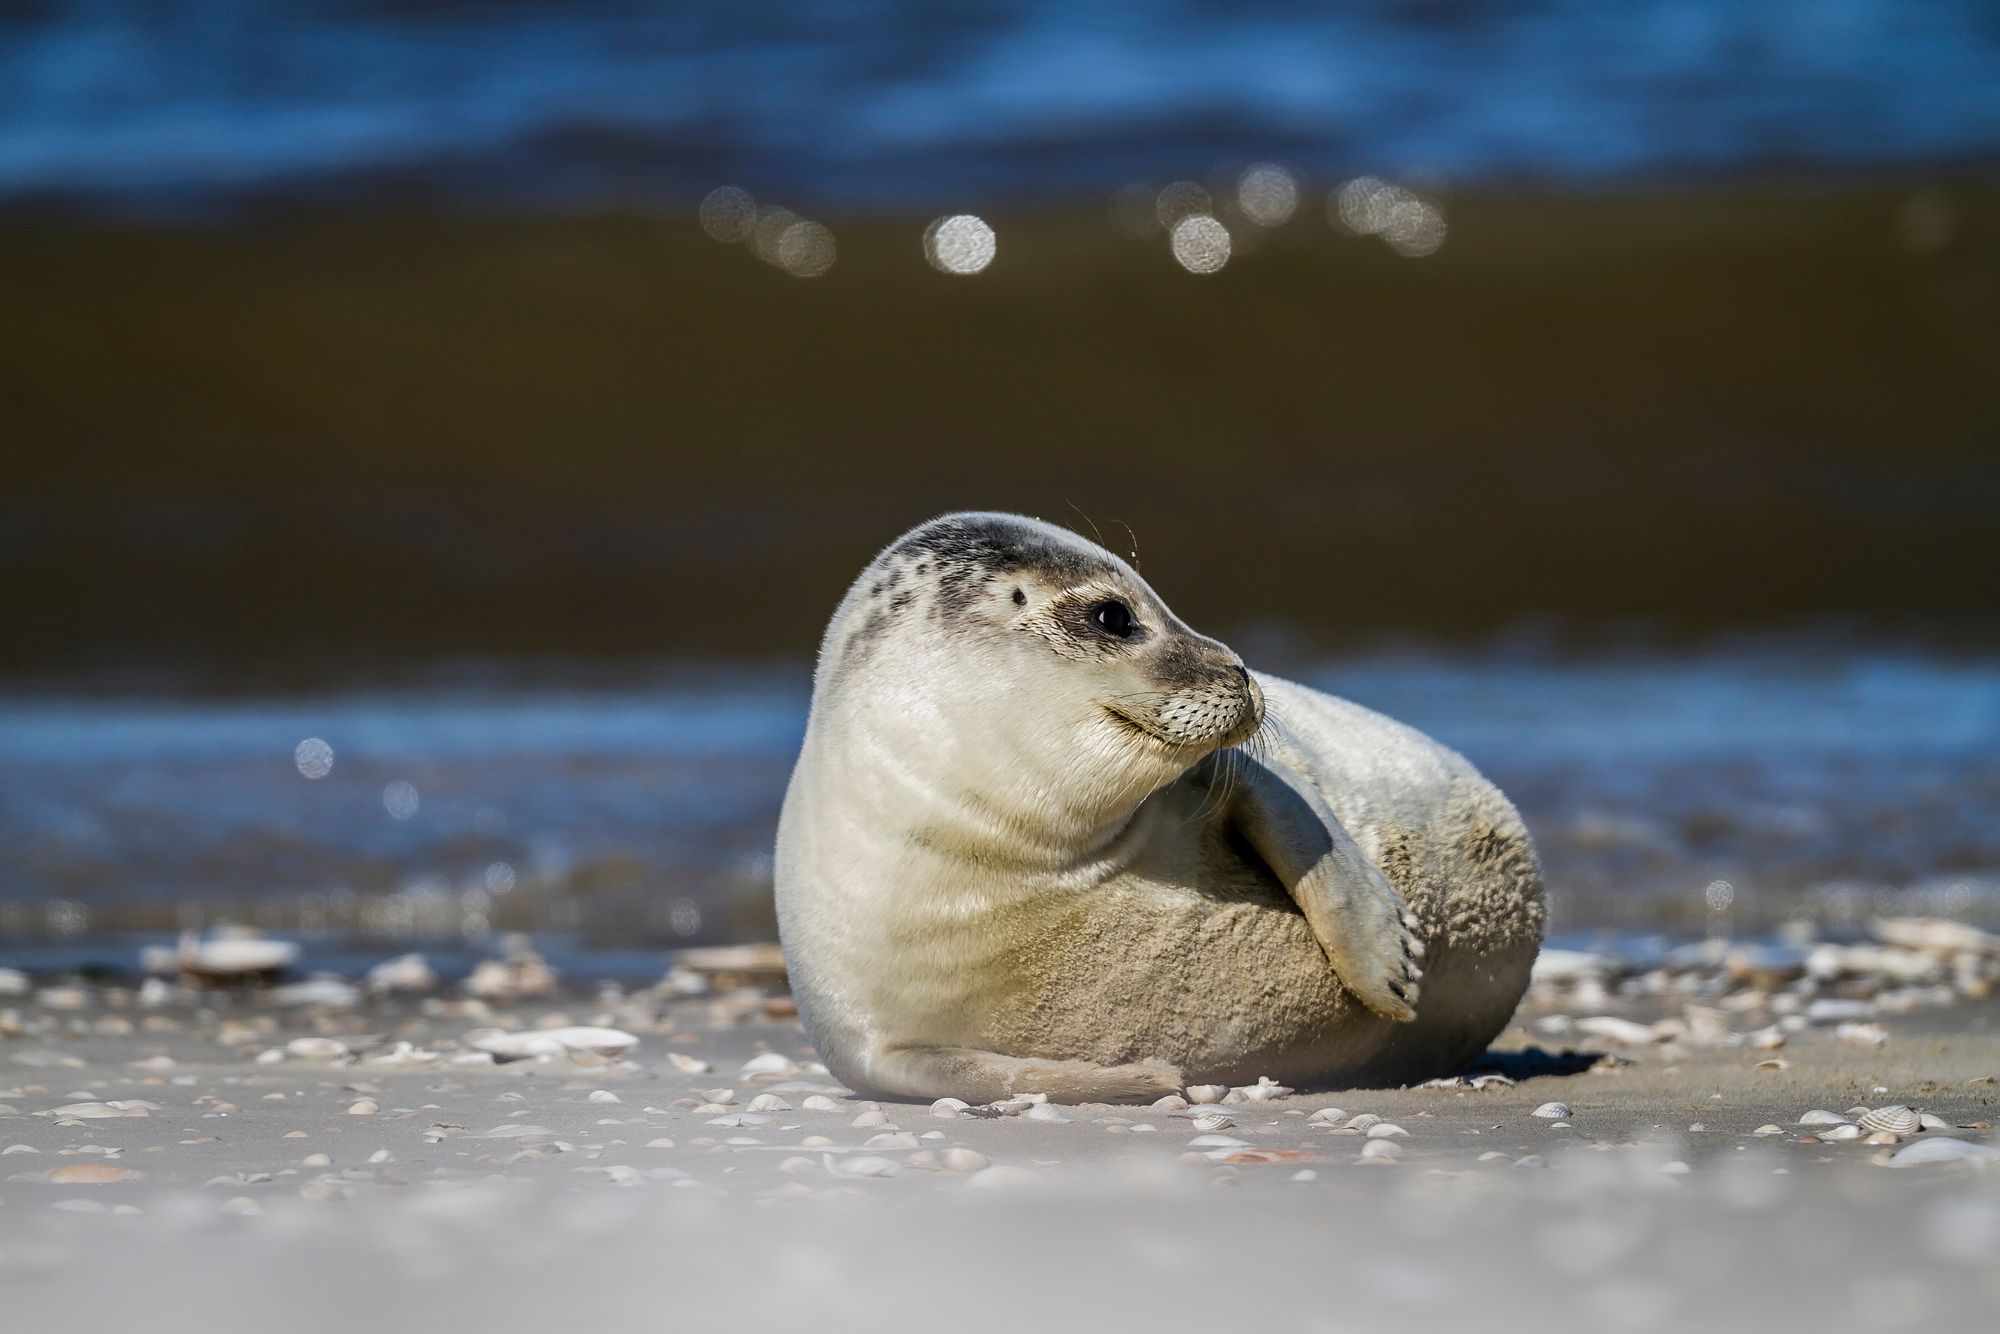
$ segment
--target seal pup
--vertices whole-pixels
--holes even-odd
[[[808,727],[780,817],[774,874],[782,943],[803,1023],[834,1076],[869,1096],[989,1101],[1036,1091],[1062,1102],[1150,1099],[1190,1083],[1247,1083],[1264,1074],[1293,1085],[1402,1081],[1447,1073],[1482,1050],[1514,1012],[1541,940],[1541,877],[1528,835],[1512,805],[1463,758],[1424,735],[1352,703],[1248,669],[1231,649],[1188,628],[1126,562],[1072,532],[1018,515],[961,512],[920,525],[878,554],[835,611],[819,655]]]

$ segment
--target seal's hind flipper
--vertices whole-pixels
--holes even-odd
[[[1271,760],[1244,755],[1229,806],[1229,819],[1291,894],[1341,982],[1373,1013],[1401,1022],[1415,1019],[1424,950],[1418,924],[1399,892],[1354,843],[1300,763],[1295,765],[1281,726],[1267,723],[1274,742]]]

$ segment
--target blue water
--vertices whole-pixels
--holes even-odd
[[[1333,5],[1155,0],[993,0],[969,6],[817,0],[785,4],[413,0],[44,0],[0,8],[0,200],[52,197],[134,204],[225,198],[246,192],[327,190],[349,200],[360,183],[540,204],[680,198],[727,181],[811,205],[984,204],[1112,189],[1130,179],[1199,173],[1231,160],[1275,158],[1311,173],[1429,172],[1460,180],[1522,177],[1586,182],[1643,176],[1995,162],[2000,150],[2000,9],[1985,0],[1371,0]]]
[[[778,805],[805,722],[806,667],[646,689],[437,686],[407,691],[245,699],[0,699],[0,941],[250,919],[288,930],[451,941],[511,926],[564,932],[627,948],[768,934],[769,851]],[[1839,929],[1886,908],[1994,918],[2000,896],[2000,660],[1874,648],[1761,642],[1692,653],[1557,657],[1413,650],[1328,661],[1298,675],[1417,725],[1465,752],[1517,800],[1539,840],[1562,926],[1700,927],[1710,882],[1731,882],[1733,926],[1763,928],[1802,912]],[[331,748],[331,769],[308,778],[298,747],[313,739]]]

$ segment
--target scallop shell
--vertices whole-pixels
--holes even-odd
[[[1321,1108],[1307,1116],[1308,1123],[1321,1124],[1331,1124],[1343,1122],[1347,1115],[1344,1110],[1336,1107]]]
[[[1193,1104],[1219,1104],[1231,1091],[1227,1086],[1217,1085],[1196,1085],[1187,1087],[1185,1094],[1188,1101]]]
[[[1914,1134],[1922,1128],[1921,1119],[1915,1111],[1905,1105],[1890,1105],[1866,1112],[1858,1118],[1859,1124],[1870,1131],[1887,1132],[1898,1136]]]
[[[1230,1128],[1235,1125],[1233,1118],[1225,1113],[1215,1112],[1199,1114],[1191,1118],[1191,1124],[1199,1131],[1217,1131]]]
[[[1838,1125],[1847,1123],[1848,1118],[1839,1114],[1821,1109],[1814,1109],[1803,1114],[1799,1119],[1798,1124],[1807,1126],[1816,1125]]]
[[[842,1110],[841,1104],[832,1098],[819,1094],[814,1094],[805,1098],[802,1105],[807,1110],[826,1112]]]
[[[1400,1126],[1386,1122],[1380,1122],[1367,1128],[1366,1133],[1367,1138],[1373,1140],[1401,1137],[1407,1137],[1408,1132]]]
[[[1382,1122],[1382,1118],[1378,1115],[1369,1113],[1362,1113],[1354,1116],[1345,1123],[1346,1128],[1358,1130],[1365,1132],[1371,1127]]]
[[[931,1106],[931,1114],[935,1117],[946,1119],[954,1119],[962,1115],[969,1107],[968,1103],[954,1097],[946,1097],[935,1100]]]
[[[1554,1120],[1569,1119],[1572,1115],[1572,1110],[1566,1105],[1559,1102],[1551,1102],[1540,1105],[1531,1113],[1536,1117]]]
[[[763,1093],[751,1099],[745,1110],[755,1113],[772,1112],[784,1112],[793,1110],[793,1106],[775,1094]]]

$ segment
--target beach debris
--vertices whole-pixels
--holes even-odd
[[[1535,1117],[1554,1120],[1567,1120],[1574,1114],[1567,1105],[1560,1102],[1547,1102],[1535,1108],[1531,1114]]]
[[[676,1070],[688,1074],[709,1074],[713,1069],[712,1063],[703,1059],[679,1053],[669,1052],[666,1059]]]
[[[462,985],[468,995],[487,1001],[511,1001],[548,996],[556,992],[559,985],[558,975],[533,948],[526,936],[516,934],[507,936],[501,943],[503,958],[482,960]]]
[[[17,996],[27,994],[31,988],[30,980],[24,972],[10,967],[0,967],[0,996]]]
[[[1871,924],[1872,933],[1885,943],[1909,949],[1944,955],[1969,954],[2000,958],[2000,937],[1983,931],[1968,924],[1950,919],[1914,917],[1876,918]]]
[[[1232,1089],[1232,1093],[1241,1095],[1244,1100],[1252,1102],[1267,1101],[1289,1096],[1294,1090],[1266,1076],[1260,1076],[1256,1084]]]
[[[617,1056],[628,1052],[639,1043],[638,1036],[619,1029],[590,1026],[569,1026],[556,1028],[517,1032],[493,1031],[469,1035],[468,1045],[502,1060],[563,1056],[581,1053],[600,1056]]]
[[[1900,1136],[1916,1134],[1923,1128],[1919,1114],[1905,1105],[1890,1105],[1868,1111],[1858,1117],[1858,1123],[1867,1130],[1892,1133]]]
[[[338,1009],[351,1008],[360,1003],[361,993],[358,988],[340,978],[329,975],[317,975],[302,981],[276,987],[269,992],[270,998],[275,1004],[293,1006],[315,1006]]]
[[[305,1060],[336,1060],[349,1056],[350,1050],[346,1043],[334,1038],[309,1036],[293,1039],[286,1044],[284,1051],[287,1055]]]
[[[1835,1030],[1835,1035],[1838,1040],[1854,1045],[1877,1047],[1885,1045],[1889,1040],[1889,1032],[1877,1023],[1840,1023]]]
[[[781,946],[775,942],[684,949],[673,955],[669,976],[680,974],[694,977],[716,990],[751,988],[782,991],[788,987],[788,976]]]
[[[1625,1046],[1651,1045],[1661,1040],[1661,1035],[1654,1025],[1643,1024],[1616,1016],[1594,1016],[1572,1021],[1571,1027],[1578,1034]]]
[[[1221,1103],[1231,1090],[1225,1085],[1195,1085],[1185,1088],[1185,1097],[1190,1104],[1214,1104]]]
[[[69,1104],[35,1114],[61,1120],[105,1119],[147,1117],[160,1108],[158,1104],[143,1100],[115,1100],[109,1101],[89,1100]]]
[[[370,968],[364,976],[363,985],[366,990],[375,994],[420,993],[437,989],[440,980],[422,953],[407,953],[381,962]]]

